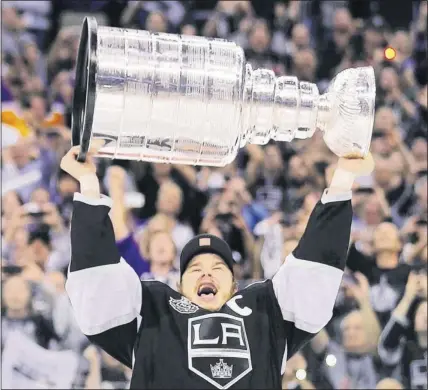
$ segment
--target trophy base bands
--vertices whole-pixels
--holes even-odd
[[[136,160],[164,163],[198,164],[216,166],[224,165],[222,162],[230,156],[230,149],[226,146],[206,142],[202,142],[188,138],[183,138],[175,140],[172,138],[148,138],[144,136],[129,136],[123,135],[119,137],[101,135],[94,133],[92,139],[104,139],[106,142],[103,148],[99,151],[99,157]]]

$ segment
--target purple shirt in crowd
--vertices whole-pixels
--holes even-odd
[[[117,242],[117,246],[121,257],[130,265],[140,278],[145,273],[150,272],[150,264],[140,253],[138,245],[134,239],[133,235],[129,234],[128,236],[121,240]]]

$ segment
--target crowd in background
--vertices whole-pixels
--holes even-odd
[[[95,14],[100,24],[229,39],[240,44],[253,68],[263,67],[273,69],[277,75],[291,75],[317,84],[322,93],[336,73],[350,67],[373,65],[377,82],[377,101],[371,150],[377,163],[373,174],[355,183],[353,199],[354,214],[347,266],[330,324],[288,362],[283,381],[283,389],[427,389],[427,2],[285,1],[52,1],[2,1],[2,70],[2,140],[1,163],[2,197],[2,380],[14,388],[126,388],[131,371],[89,343],[77,327],[64,286],[70,255],[69,227],[74,193],[79,191],[78,182],[59,169],[59,162],[71,143],[70,123],[75,65],[82,15]],[[99,159],[97,171],[105,193],[114,200],[111,216],[120,253],[142,279],[157,279],[175,288],[179,276],[177,258],[184,244],[197,233],[208,232],[224,238],[230,244],[235,260],[235,274],[241,287],[255,280],[272,277],[284,259],[294,249],[305,228],[310,213],[330,179],[338,158],[326,146],[319,131],[310,139],[245,146],[233,163],[223,168],[197,167]],[[397,50],[394,60],[385,60],[384,49],[388,45]]]

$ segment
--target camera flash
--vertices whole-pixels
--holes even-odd
[[[336,364],[337,360],[335,356],[331,354],[329,354],[328,356],[327,354],[326,360],[326,364],[330,367],[334,367]]]
[[[384,51],[384,55],[387,60],[393,60],[396,56],[396,51],[395,49],[391,47],[386,47]]]
[[[306,377],[306,370],[302,369],[298,369],[296,372],[296,378],[299,380],[304,380]]]

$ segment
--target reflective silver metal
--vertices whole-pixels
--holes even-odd
[[[365,156],[369,149],[374,117],[375,93],[375,81],[373,69],[369,67],[348,69],[338,74],[332,82],[327,93],[321,96],[316,85],[290,76],[275,77],[273,71],[266,69],[253,70],[250,64],[246,64],[243,50],[233,42],[169,34],[154,34],[147,31],[101,27],[97,29],[95,93],[91,139],[103,139],[108,142],[99,152],[99,157],[214,166],[223,166],[233,161],[239,149],[248,143],[265,144],[271,139],[290,142],[295,138],[310,138],[318,128],[322,132],[328,147],[339,156]]]

